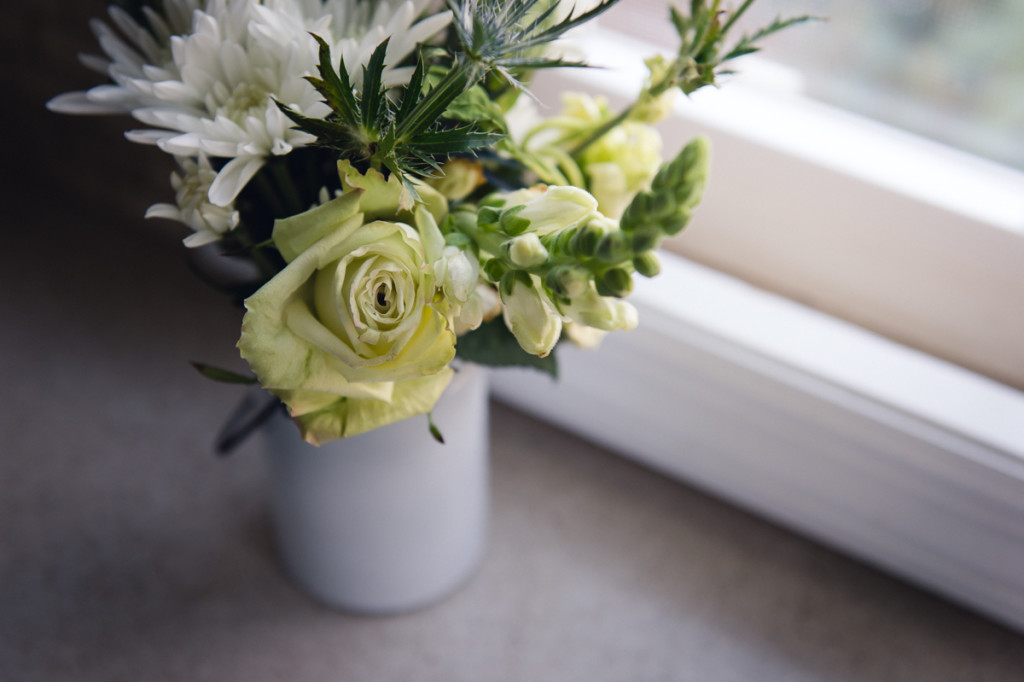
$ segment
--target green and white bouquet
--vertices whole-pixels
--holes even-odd
[[[181,168],[170,177],[176,201],[152,206],[146,216],[175,219],[192,230],[183,243],[192,248],[216,243],[221,252],[252,265],[252,278],[232,284],[230,292],[246,307],[238,347],[253,376],[197,365],[210,378],[260,385],[284,404],[306,440],[317,445],[430,411],[451,380],[455,358],[490,365],[525,365],[555,374],[555,347],[562,339],[590,346],[603,333],[636,327],[637,311],[626,301],[635,275],[657,275],[659,242],[683,229],[699,201],[707,172],[708,144],[698,138],[665,163],[654,124],[668,113],[673,95],[715,84],[727,61],[756,50],[756,40],[804,18],[782,20],[732,41],[727,36],[753,0],[729,10],[717,0],[691,0],[687,11],[669,9],[681,43],[676,54],[648,59],[649,76],[632,104],[617,113],[599,98],[567,94],[558,113],[544,119],[529,91],[530,77],[540,69],[584,66],[561,51],[559,40],[619,1],[598,0],[582,10],[556,0],[155,0],[151,6],[123,1],[92,27],[106,56],[82,59],[110,81],[88,91],[57,96],[49,108],[66,113],[129,113],[147,128],[126,132],[127,138],[173,155]]]

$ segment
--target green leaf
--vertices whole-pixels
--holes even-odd
[[[423,85],[427,70],[427,60],[423,50],[420,50],[417,59],[416,67],[405,90],[399,109],[395,117],[396,124],[401,125],[410,115],[419,101]]]
[[[375,129],[380,120],[385,102],[383,79],[384,63],[387,48],[390,38],[387,38],[377,46],[364,70],[363,87],[363,103],[362,122],[364,127],[369,130]]]
[[[548,7],[538,16],[536,17],[526,29],[527,34],[544,26],[558,8],[559,8],[560,2],[550,2]],[[520,18],[528,12],[530,8],[528,4],[524,2],[520,5],[518,14],[509,17],[513,20],[518,23]]]
[[[546,68],[594,68],[583,62],[567,61],[561,59],[551,58],[522,57],[520,58],[510,58],[504,61],[503,66],[513,69],[527,69],[534,70]]]
[[[558,24],[538,33],[533,33],[539,26],[532,26],[527,30],[528,39],[520,41],[519,46],[523,49],[546,44],[558,39],[566,32],[595,18],[616,4],[619,0],[604,0],[588,11],[576,16],[571,15]]]
[[[409,141],[409,145],[419,154],[442,155],[449,155],[467,152],[494,144],[504,136],[500,134],[475,130],[469,125],[456,128],[425,132]]]
[[[440,444],[446,444],[442,434],[442,433],[433,420],[433,416],[432,412],[427,412],[429,431],[432,437]]]
[[[762,28],[751,35],[743,36],[739,42],[721,61],[727,61],[761,50],[760,46],[753,44],[758,41],[775,33],[798,24],[818,19],[808,15],[802,15],[785,19],[778,17],[769,25]]]
[[[343,58],[339,62],[339,69],[335,71],[331,62],[330,47],[321,37],[312,34],[319,46],[319,57],[318,70],[322,80],[311,78],[307,78],[323,97],[332,110],[350,125],[357,125],[359,108]]]
[[[435,86],[431,87],[425,96],[397,127],[398,139],[404,142],[424,132],[436,123],[448,107],[466,88],[469,83],[469,68],[457,65]]]
[[[500,317],[483,324],[478,328],[459,337],[456,347],[458,357],[478,364],[503,367],[525,367],[541,370],[556,379],[558,375],[558,369],[554,351],[543,359],[528,353],[522,349]]]
[[[445,117],[466,123],[471,123],[483,128],[507,134],[507,127],[504,110],[500,104],[494,100],[483,86],[477,85],[463,92],[448,108],[445,112]]]
[[[191,365],[205,377],[212,380],[225,383],[252,385],[257,383],[256,377],[249,375],[242,375],[234,372],[198,362],[190,362]]]
[[[461,46],[460,60],[467,60],[479,71],[499,73],[514,86],[517,82],[515,74],[511,73],[516,61],[531,57],[530,52],[537,50],[558,39],[567,31],[591,20],[616,4],[620,0],[602,0],[590,10],[579,14],[572,13],[557,23],[551,20],[557,4],[546,0],[446,0],[453,14],[453,27]],[[521,63],[522,68],[547,68],[543,61],[531,64]]]
[[[317,137],[317,145],[336,150],[345,158],[356,160],[364,160],[368,154],[368,142],[357,126],[350,125],[331,119],[323,119],[307,117],[295,112],[285,105],[274,100],[282,112],[302,130]]]

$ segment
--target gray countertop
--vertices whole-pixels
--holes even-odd
[[[147,205],[168,199],[166,158],[120,139],[126,121],[57,117],[41,108],[47,96],[92,82],[90,74],[73,66],[72,53],[92,47],[84,23],[103,3],[11,8],[3,28],[6,134],[4,244],[0,252],[0,369],[4,405],[0,418],[0,681],[280,680],[529,681],[674,680],[729,681],[1024,680],[1024,637],[500,405],[493,405],[493,510],[489,551],[479,573],[456,595],[426,610],[396,617],[356,617],[325,610],[291,586],[277,564],[267,522],[265,464],[250,443],[225,460],[211,454],[211,439],[241,395],[236,388],[206,382],[187,366],[188,359],[235,366],[239,313],[189,275],[176,231],[141,218]]]

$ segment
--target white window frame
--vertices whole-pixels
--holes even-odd
[[[987,366],[957,356],[963,335],[918,350],[685,258],[666,253],[661,276],[640,283],[632,298],[642,316],[639,330],[609,335],[596,352],[562,348],[558,383],[529,371],[496,371],[493,392],[500,399],[957,601],[1011,626],[1024,630],[1024,393],[954,362],[1000,377],[1024,366],[1023,348],[986,345]],[[838,301],[838,312],[859,323],[858,304],[878,318],[870,325],[906,342],[922,324],[940,329],[956,292],[956,314],[1013,315],[997,322],[1013,329],[1009,340],[1024,340],[1018,302],[1024,275],[1024,200],[1019,174],[801,100],[794,93],[774,97],[736,82],[703,101],[684,103],[667,127],[667,137],[709,133],[714,146],[712,190],[686,240],[699,241],[695,256],[764,285],[781,274],[809,285],[803,290],[778,285],[780,293],[826,308]],[[632,90],[641,74],[578,70],[538,86],[543,102],[561,89],[599,90],[614,98]],[[884,327],[890,317],[905,315],[883,304],[890,277],[932,278],[920,288],[922,304],[943,314],[910,316],[895,332]],[[595,30],[579,43],[594,62],[633,64],[647,47]],[[949,285],[949,272],[961,272],[967,259],[982,257],[998,274]],[[882,302],[859,303],[874,287],[857,284],[858,279],[883,279]],[[842,203],[832,207],[815,197],[825,191]],[[861,224],[892,214],[886,226]],[[802,186],[797,193],[779,191],[793,182]],[[768,160],[744,169],[743,159]],[[753,259],[760,275],[743,269]]]

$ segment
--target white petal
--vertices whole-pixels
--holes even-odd
[[[198,140],[198,149],[211,156],[227,158],[232,158],[240,155],[240,145],[236,142],[212,139],[208,137],[200,137]]]
[[[47,108],[52,111],[65,114],[116,114],[125,112],[124,108],[94,101],[89,98],[86,92],[71,92],[56,96],[46,103]]]
[[[208,195],[211,203],[221,206],[227,206],[233,201],[249,181],[260,169],[264,163],[264,158],[252,156],[236,158],[227,163],[220,171],[211,186]]]
[[[174,134],[167,131],[145,129],[147,130],[130,130],[125,132],[125,137],[129,140],[136,143],[158,145],[163,140]]]
[[[221,236],[211,231],[203,231],[201,232],[197,232],[183,239],[183,244],[188,248],[196,248],[218,241]]]
[[[404,45],[408,46],[410,52],[417,42],[421,42],[434,35],[450,24],[452,19],[452,15],[450,11],[445,11],[420,21],[400,36]]]
[[[196,133],[188,133],[179,135],[171,133],[158,141],[158,144],[163,151],[173,154],[183,156],[190,156],[198,154],[202,147],[202,137]]]
[[[90,100],[98,104],[102,104],[119,107],[119,111],[129,111],[139,105],[138,97],[133,93],[124,89],[123,87],[115,85],[101,85],[91,88],[88,92],[88,96]]]
[[[400,67],[386,71],[383,77],[383,82],[386,88],[390,88],[406,84],[410,81],[413,72],[415,67],[410,66],[408,67]]]
[[[158,39],[161,44],[167,44],[173,32],[169,28],[161,15],[148,6],[143,6],[142,11],[153,33]]]
[[[180,129],[182,115],[180,111],[172,108],[142,107],[132,111],[133,117],[137,120],[148,125],[158,127],[172,129]]]
[[[97,72],[105,76],[107,75],[110,62],[108,59],[94,55],[84,54],[80,54],[78,57],[80,62],[89,69]]]
[[[152,60],[159,53],[160,49],[150,33],[140,27],[138,23],[125,11],[119,7],[112,5],[108,9],[108,13],[114,23],[135,45],[139,50]]]
[[[181,222],[181,213],[179,209],[176,205],[167,203],[159,203],[153,205],[148,208],[145,214],[145,218],[165,218]]]
[[[191,88],[183,82],[174,80],[159,82],[153,84],[153,91],[155,96],[164,100],[190,102],[195,99],[195,95]]]

